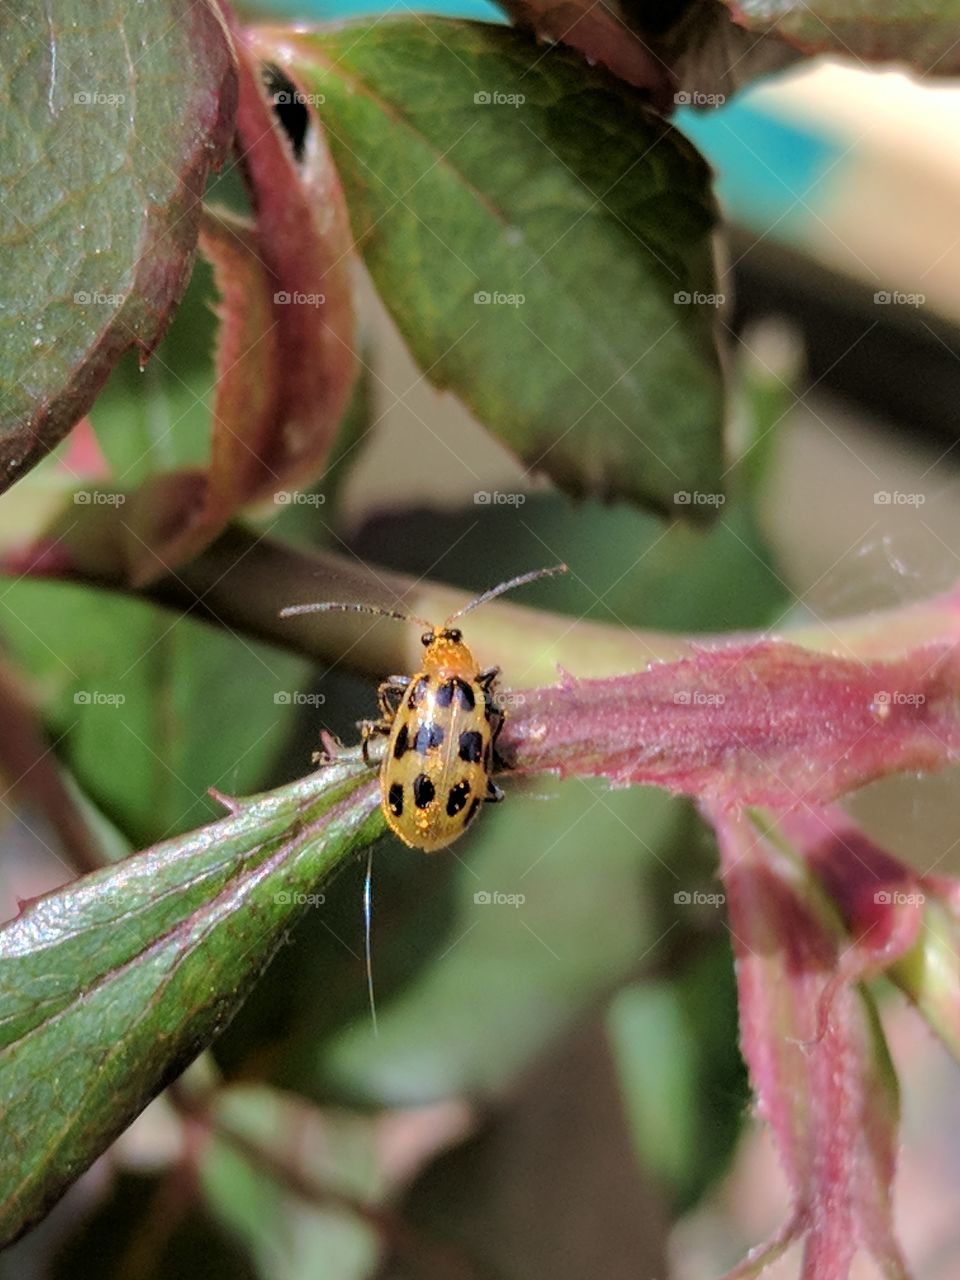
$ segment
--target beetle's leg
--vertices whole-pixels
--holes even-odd
[[[495,666],[483,670],[478,673],[476,679],[486,694],[491,692],[491,686],[500,673],[500,668]]]
[[[409,676],[393,675],[383,681],[378,688],[378,704],[381,718],[377,721],[360,721],[359,726],[361,733],[361,749],[364,762],[369,765],[373,763],[369,757],[369,743],[371,738],[389,735],[402,698],[410,682]]]
[[[490,707],[488,717],[491,727],[491,771],[499,771],[509,768],[508,764],[499,753],[497,749],[497,740],[505,722],[506,714],[503,710],[497,707]]]
[[[378,703],[383,722],[392,721],[398,710],[400,702],[410,683],[410,677],[399,675],[393,675],[386,678],[380,685],[378,689]]]
[[[504,798],[504,793],[500,787],[495,784],[492,780],[488,779],[488,787],[487,792],[484,798],[486,802],[493,803],[501,802]]]
[[[390,722],[365,720],[358,723],[361,733],[361,753],[365,764],[370,765],[376,763],[369,758],[369,743],[371,738],[389,735],[391,727]]]

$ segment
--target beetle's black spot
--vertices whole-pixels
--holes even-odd
[[[426,692],[429,683],[427,677],[421,677],[411,688],[407,700],[407,706],[411,709],[416,709],[422,701]]]
[[[429,777],[421,772],[415,779],[413,785],[413,793],[416,806],[420,809],[425,809],[432,803],[435,797],[435,786]]]
[[[442,683],[437,690],[436,702],[439,707],[447,707],[451,705],[456,697],[462,707],[468,710],[475,709],[475,699],[474,692],[470,684],[459,678],[454,677]]]
[[[480,763],[483,752],[483,738],[481,733],[477,731],[463,731],[459,739],[459,759],[469,763]]]
[[[429,723],[421,726],[418,730],[413,743],[413,749],[420,754],[425,754],[428,749],[439,747],[444,740],[445,732],[441,724]]]
[[[490,769],[491,749],[492,744],[489,740],[485,745],[483,751],[483,765],[485,770],[489,773]]]
[[[400,728],[395,740],[393,754],[395,759],[400,759],[407,750],[409,745],[408,736],[408,727],[406,723],[403,723]]]
[[[390,810],[393,815],[398,817],[402,815],[403,809],[403,785],[400,783],[395,783],[390,786],[388,797],[388,803]]]
[[[481,803],[481,799],[479,796],[475,796],[471,802],[470,806],[465,816],[464,825],[467,825],[472,820],[479,808]]]
[[[446,810],[448,816],[454,816],[464,808],[470,793],[470,784],[467,780],[462,780],[450,788],[447,799]]]

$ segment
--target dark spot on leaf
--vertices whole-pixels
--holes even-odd
[[[435,787],[430,778],[425,774],[421,773],[415,779],[413,785],[413,793],[416,806],[420,809],[425,809],[431,804],[435,797]]]
[[[264,67],[263,77],[269,99],[278,122],[290,141],[297,163],[302,162],[306,136],[309,126],[309,114],[301,94],[291,80],[273,63]]]

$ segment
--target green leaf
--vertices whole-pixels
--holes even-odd
[[[749,1099],[745,1071],[737,1050],[737,1006],[731,954],[725,942],[716,942],[668,981],[652,981],[623,988],[614,998],[608,1014],[609,1033],[636,1150],[645,1169],[656,1176],[679,1214],[691,1208],[729,1163]]]
[[[37,1218],[141,1110],[224,1026],[320,882],[355,849],[373,839],[384,828],[375,785],[356,761],[329,766],[292,785],[239,804],[228,818],[184,837],[169,841],[36,900],[0,932],[0,1144],[5,1153],[0,1172],[0,1243],[13,1239]]]
[[[82,0],[65,0],[54,9],[39,0],[29,0],[0,29],[0,185],[5,193],[0,215],[4,267],[0,313],[0,488],[9,485],[52,449],[90,405],[122,351],[135,345],[144,356],[155,346],[185,286],[196,243],[200,197],[210,169],[221,161],[232,135],[237,85],[231,52],[221,23],[211,4],[172,0],[134,6],[115,0],[92,6]]]
[[[715,492],[721,488],[721,390],[712,305],[682,304],[675,297],[715,294],[711,249],[715,212],[707,166],[686,139],[648,109],[631,89],[560,48],[545,49],[521,33],[491,25],[417,18],[308,34],[260,33],[258,49],[324,102],[319,112],[346,190],[355,236],[378,288],[418,362],[437,386],[452,388],[509,447],[572,491],[619,495],[671,512],[677,490]],[[715,508],[690,505],[681,515],[715,514]]]
[[[293,696],[307,680],[311,664],[263,644],[144,603],[69,584],[24,580],[7,586],[0,603],[0,633],[23,668],[33,677],[45,723],[57,743],[57,751],[88,795],[137,847],[209,820],[212,806],[205,793],[212,785],[239,794],[265,786],[299,708]],[[306,752],[284,771],[288,778],[308,756]]]

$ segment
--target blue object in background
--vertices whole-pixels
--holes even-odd
[[[842,178],[844,165],[836,163],[848,144],[825,134],[812,125],[785,118],[751,102],[753,95],[748,91],[722,107],[703,112],[681,107],[673,121],[698,147],[717,172],[717,193],[727,215],[734,221],[762,233],[773,230],[777,240],[806,240],[818,225],[814,214],[825,205],[835,181]]]
[[[360,17],[392,16],[401,17],[406,14],[427,13],[504,22],[502,10],[486,0],[427,0],[412,6],[399,0],[394,4],[384,4],[382,0],[256,0],[255,10],[260,13],[278,15],[286,19],[318,22]]]

